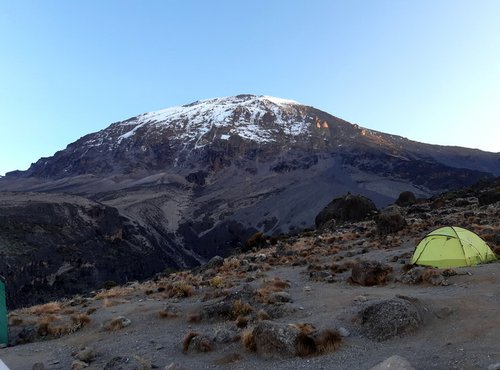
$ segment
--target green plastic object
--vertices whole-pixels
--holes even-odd
[[[479,236],[468,230],[454,226],[450,226],[437,229],[426,235],[416,247],[411,263],[424,266],[430,266],[440,268],[471,266],[496,260],[496,256],[485,242]]]
[[[6,302],[5,283],[0,278],[0,344],[8,344],[8,324],[7,313]]]

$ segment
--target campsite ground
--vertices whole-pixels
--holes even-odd
[[[23,328],[38,328],[41,321],[45,320],[49,329],[80,313],[86,313],[91,320],[73,333],[50,339],[50,333],[34,342],[0,349],[0,358],[13,370],[29,370],[36,362],[43,362],[46,369],[71,369],[75,354],[84,347],[91,347],[97,354],[86,369],[102,369],[116,356],[129,357],[134,362],[133,356],[138,356],[142,365],[123,369],[148,369],[148,362],[161,369],[174,362],[184,369],[368,369],[392,355],[404,356],[416,369],[487,369],[490,364],[500,363],[500,264],[496,263],[455,269],[447,272],[436,270],[431,275],[441,277],[411,284],[402,282],[411,253],[421,237],[438,226],[449,224],[463,226],[466,219],[469,227],[487,240],[500,231],[500,203],[481,207],[472,202],[463,206],[429,210],[424,216],[406,216],[408,226],[395,234],[380,236],[374,232],[376,227],[373,221],[362,222],[332,231],[308,233],[281,242],[277,245],[226,259],[222,265],[210,269],[174,274],[152,281],[102,291],[85,299],[75,299],[56,303],[52,307],[24,309],[11,313],[12,333],[17,336]],[[192,331],[212,337],[217,333],[241,333],[233,318],[203,317],[204,308],[249,284],[254,294],[262,294],[263,285],[276,280],[289,282],[284,291],[289,294],[291,302],[252,301],[253,309],[249,317],[262,308],[274,316],[273,321],[286,324],[309,323],[320,329],[343,328],[344,336],[340,348],[328,354],[303,357],[270,358],[244,348],[240,341],[213,344],[212,351],[200,353],[182,350],[183,336]],[[393,298],[399,295],[418,303],[423,321],[415,332],[385,341],[371,340],[364,334],[357,313],[372,303]],[[377,286],[363,286],[350,282],[352,264],[361,261],[380,261],[393,269],[389,281]],[[122,328],[105,329],[107,321],[121,315],[130,320],[130,325]],[[185,283],[187,297],[168,297],[168,292],[180,282]],[[176,316],[160,318],[159,312],[170,312]],[[260,320],[253,317],[248,325],[253,326]]]

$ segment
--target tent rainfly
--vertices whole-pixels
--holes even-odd
[[[417,246],[413,255],[411,262],[413,264],[443,268],[467,266],[471,266],[496,260],[496,256],[485,242],[481,238],[471,231],[459,227],[449,226],[437,229],[426,235]]]

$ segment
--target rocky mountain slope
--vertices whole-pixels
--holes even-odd
[[[344,217],[341,224],[325,226],[321,229],[277,238],[254,239],[251,251],[223,259],[219,257],[196,269],[161,275],[152,280],[98,291],[88,295],[9,312],[12,347],[0,349],[0,356],[11,369],[30,369],[36,363],[47,369],[215,369],[379,369],[383,368],[412,369],[495,369],[500,366],[498,318],[500,271],[498,262],[464,268],[436,269],[409,265],[414,248],[425,234],[444,225],[465,227],[481,236],[496,252],[500,254],[500,181],[496,180],[419,201],[405,193],[399,200],[400,206],[390,206],[374,216],[367,210],[362,221],[351,222],[343,216],[359,219],[364,207],[354,202],[344,202],[345,212],[331,214],[337,218]],[[397,227],[389,228],[382,222],[384,215],[398,213]],[[372,368],[386,359],[392,365]],[[346,212],[354,207],[360,212]]]
[[[176,268],[196,265],[215,255],[227,255],[243,245],[248,238],[257,232],[272,234],[291,232],[314,226],[314,217],[334,197],[350,192],[366,195],[380,207],[393,201],[401,191],[410,190],[420,197],[471,184],[482,178],[500,174],[500,154],[488,153],[470,149],[429,145],[359,127],[317,109],[287,100],[263,96],[241,95],[234,97],[211,99],[140,115],[111,125],[101,131],[84,136],[49,158],[41,158],[27,170],[8,173],[0,182],[3,200],[0,204],[0,214],[17,213],[26,216],[23,192],[54,194],[49,203],[63,203],[52,207],[54,220],[75,214],[67,209],[80,209],[81,198],[117,213],[116,218],[127,225],[125,229],[130,231],[120,245],[129,250],[131,255],[143,254],[151,256],[152,263],[143,267],[144,277],[161,271],[160,264]],[[68,249],[77,242],[63,235],[58,243],[52,243],[55,233],[39,233],[36,238],[25,238],[19,230],[27,223],[37,228],[38,221],[19,217],[19,223],[3,238],[2,250],[8,250],[14,245],[12,234],[35,251],[41,245],[62,245]],[[99,235],[104,249],[113,250],[117,245]],[[65,257],[52,268],[56,271],[70,262]],[[62,201],[58,194],[76,196]],[[9,264],[11,270],[17,270],[23,263],[19,264]],[[72,221],[68,221],[68,230],[73,230]],[[8,269],[2,273],[19,275]]]

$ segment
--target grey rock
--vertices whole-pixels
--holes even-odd
[[[102,370],[146,370],[153,369],[151,365],[148,361],[137,356],[126,357],[124,356],[117,356],[108,361]]]
[[[253,332],[255,340],[256,348],[258,354],[264,357],[291,357],[296,355],[296,341],[300,332],[296,327],[284,324],[275,323],[270,321],[263,321],[258,323]]]
[[[375,217],[375,221],[377,226],[377,230],[379,234],[384,235],[395,233],[400,230],[407,226],[407,222],[401,210],[396,207],[390,207],[383,211]]]
[[[87,368],[89,365],[88,363],[80,360],[74,360],[71,365],[71,369],[73,369],[78,370]]]
[[[45,370],[45,366],[44,363],[38,362],[33,365],[32,370]]]
[[[399,206],[403,207],[407,207],[412,205],[416,203],[416,197],[414,193],[410,191],[405,191],[399,194],[399,196],[395,203]]]
[[[212,351],[214,347],[214,343],[213,342],[208,336],[204,335],[197,335],[197,336],[193,338],[189,344],[188,351],[189,352],[197,352],[199,353],[204,352],[208,352]]]
[[[494,363],[496,364],[491,364],[488,366],[488,370],[500,370],[500,363]]]
[[[388,300],[380,301],[369,305],[360,311],[359,315],[361,319],[362,332],[371,339],[378,341],[382,341],[409,334],[415,331],[422,325],[423,321],[419,310],[415,303],[419,301],[415,299],[410,299],[395,298]]]
[[[238,334],[235,329],[225,328],[217,328],[214,333],[213,336],[213,341],[217,343],[228,343],[233,342],[238,339]]]
[[[401,276],[399,279],[402,283],[409,284],[418,284],[422,282],[423,278],[423,274],[425,270],[425,268],[417,266],[412,268]]]
[[[395,355],[388,358],[382,362],[371,368],[370,370],[386,370],[390,369],[395,370],[415,370],[415,369],[405,358],[398,355]]]
[[[96,353],[92,348],[86,347],[85,348],[78,352],[74,357],[78,360],[89,363],[93,361],[94,360],[96,356]]]
[[[344,337],[349,337],[350,335],[350,331],[344,327],[340,327],[338,330],[341,336]]]
[[[182,370],[183,368],[178,364],[173,362],[173,363],[170,364],[165,366],[164,370]]]
[[[386,283],[389,279],[392,268],[389,266],[376,261],[362,261],[355,264],[352,268],[351,274],[351,278],[352,282],[365,286],[370,286],[382,284]]]

